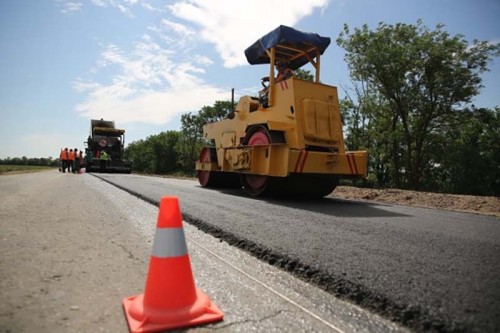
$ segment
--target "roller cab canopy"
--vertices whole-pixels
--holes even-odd
[[[115,128],[115,124],[114,121],[103,120],[102,117],[100,120],[94,119],[91,120],[91,124],[90,133],[92,135],[109,135],[120,136],[124,134],[125,133],[125,129],[119,129]]]
[[[115,128],[115,124],[114,121],[103,120],[102,117],[100,120],[94,119],[91,120],[91,133],[93,129],[97,127],[106,128]]]
[[[293,70],[297,69],[310,62],[316,70],[316,81],[319,82],[319,59],[329,45],[332,40],[328,37],[323,37],[315,33],[303,32],[287,26],[282,25],[262,37],[245,50],[245,55],[249,64],[274,64],[279,61],[287,63],[289,68]]]
[[[94,135],[111,135],[120,136],[124,134],[125,132],[125,130],[124,129],[120,129],[104,127],[94,127],[93,132]]]

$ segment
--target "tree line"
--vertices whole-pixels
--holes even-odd
[[[204,106],[197,114],[189,113],[181,115],[181,131],[175,131],[173,130],[150,136],[145,139],[132,142],[125,148],[124,157],[133,161],[133,167],[134,171],[147,173],[162,174],[179,174],[192,176],[195,175],[195,164],[201,149],[205,143],[203,139],[203,125],[224,119],[232,110],[232,103],[229,101],[216,101],[213,106]]]
[[[50,166],[57,167],[59,164],[59,159],[53,159],[52,157],[44,158],[29,158],[25,156],[21,157],[13,157],[15,158],[8,157],[4,159],[0,159],[0,165],[19,165],[40,166]]]

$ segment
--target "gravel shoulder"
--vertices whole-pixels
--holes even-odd
[[[116,216],[117,210],[110,201],[84,184],[81,176],[50,171],[0,177],[0,251],[0,332],[127,332],[119,301],[127,294],[139,293],[144,284],[144,277],[149,247],[127,223],[123,223],[123,216]],[[127,267],[127,279],[123,278],[123,267]],[[128,244],[134,244],[132,252]]]

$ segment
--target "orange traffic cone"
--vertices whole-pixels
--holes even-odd
[[[216,305],[212,303],[208,296],[195,286],[185,239],[179,205],[177,197],[161,197],[157,226],[144,294],[128,297],[123,300],[123,305],[130,332],[153,332],[182,327],[198,325],[223,320],[223,314]]]

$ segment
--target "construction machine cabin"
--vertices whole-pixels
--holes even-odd
[[[243,187],[251,195],[296,195],[314,197],[320,197],[330,194],[338,184],[340,177],[366,177],[367,169],[367,151],[346,151],[343,140],[342,125],[338,101],[337,88],[320,82],[320,58],[330,43],[330,39],[313,33],[305,33],[286,26],[280,26],[257,41],[245,50],[245,54],[249,64],[269,64],[269,86],[261,91],[259,97],[245,96],[241,97],[234,111],[228,119],[204,125],[204,137],[211,145],[203,148],[196,166],[199,181],[202,187]],[[293,77],[283,80],[276,80],[274,64],[286,63],[289,69],[295,70],[310,62],[315,71],[314,82]]]
[[[127,173],[131,173],[132,169],[132,162],[123,159],[125,136],[125,130],[116,128],[114,121],[104,120],[101,118],[100,120],[96,119],[91,120],[89,137],[85,143],[86,158],[85,159],[87,172]],[[101,155],[105,151],[108,156],[107,160],[102,160]]]

